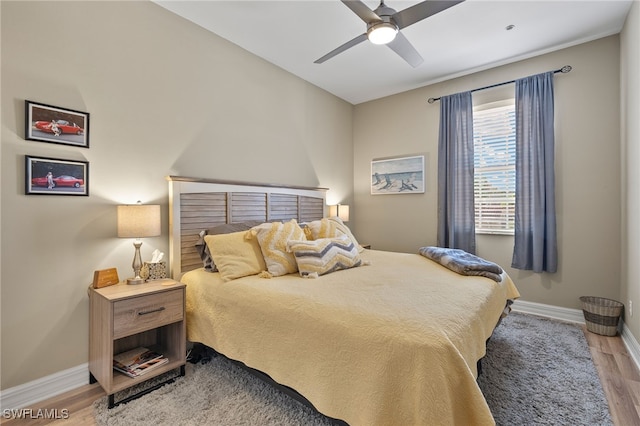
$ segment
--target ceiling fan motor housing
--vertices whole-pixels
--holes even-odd
[[[385,18],[389,18],[396,13],[396,10],[385,5],[382,1],[379,6],[374,11],[374,13],[378,15],[384,22]]]
[[[399,28],[392,17],[396,12],[395,10],[385,5],[382,1],[378,8],[374,10],[374,13],[381,19],[373,21],[367,23],[367,35],[370,41],[375,44],[386,44],[391,41],[399,30]],[[385,29],[389,33],[383,40],[378,40],[372,33],[381,29]]]

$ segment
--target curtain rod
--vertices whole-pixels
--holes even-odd
[[[516,80],[512,80],[510,81],[504,82],[491,85],[471,90],[470,92],[474,92],[487,89],[496,87],[508,84],[514,83]],[[572,69],[571,65],[566,65],[561,68],[553,71],[554,75],[556,73],[569,73]],[[441,97],[437,97],[439,98],[429,98],[427,102],[431,104],[441,99]]]

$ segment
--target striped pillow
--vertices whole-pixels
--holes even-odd
[[[252,228],[250,232],[257,238],[267,267],[267,271],[273,276],[279,276],[295,272],[298,270],[295,258],[291,252],[287,251],[287,241],[292,240],[303,240],[306,238],[304,232],[294,219],[284,223],[277,222],[269,223],[265,223]]]
[[[339,270],[360,266],[362,263],[357,246],[349,239],[347,235],[342,235],[335,238],[322,238],[311,241],[289,241],[287,244],[288,249],[294,254],[300,275],[304,277],[316,275],[322,275]]]
[[[308,240],[315,240],[323,238],[334,238],[345,235],[351,240],[361,253],[364,249],[360,245],[351,231],[343,222],[339,217],[329,217],[307,223],[305,229],[305,233]]]

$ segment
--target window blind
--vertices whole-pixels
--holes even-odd
[[[474,185],[476,233],[501,234],[513,234],[514,226],[515,204],[515,117],[514,99],[503,102],[483,105],[474,109]]]

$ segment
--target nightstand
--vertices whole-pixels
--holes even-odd
[[[151,281],[138,285],[130,285],[123,283],[98,289],[89,288],[90,307],[89,330],[89,367],[91,383],[99,382],[109,397],[109,408],[136,398],[151,391],[174,379],[174,377],[145,391],[115,403],[114,394],[149,379],[178,368],[181,376],[185,375],[186,353],[185,295],[185,284],[169,279]],[[140,347],[151,347],[169,358],[169,362],[140,376],[133,378],[113,370],[113,355]]]

